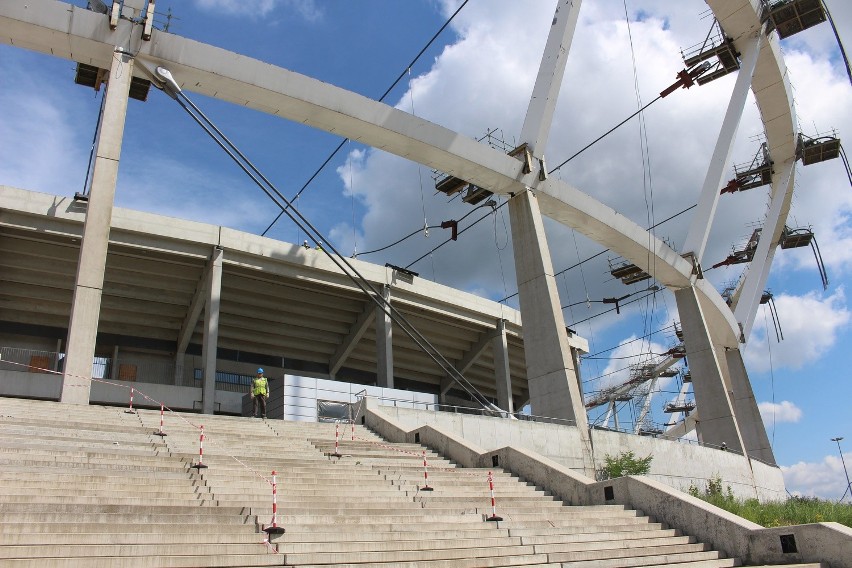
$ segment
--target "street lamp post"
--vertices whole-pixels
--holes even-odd
[[[840,441],[844,439],[843,437],[837,437],[830,440],[837,443],[838,449],[846,478],[847,482],[847,486],[843,494],[840,499],[841,502],[846,495],[847,491],[852,495],[852,483],[850,483],[850,479],[845,463],[840,445]]]

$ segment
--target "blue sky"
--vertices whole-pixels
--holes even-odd
[[[771,441],[791,492],[839,498],[846,483],[833,437],[844,436],[851,442],[852,315],[847,298],[852,264],[852,194],[840,160],[797,169],[797,190],[789,224],[814,228],[827,267],[831,286],[823,291],[810,249],[778,251],[768,286],[774,295],[785,339],[779,344],[760,310],[746,350],[746,361]],[[309,0],[194,0],[170,3],[175,16],[170,32],[236,51],[378,99],[458,6],[458,0],[324,2]],[[555,1],[471,0],[384,101],[476,139],[493,129],[511,146],[517,140],[553,12]],[[703,1],[629,0],[619,3],[585,0],[545,157],[555,166],[668,86],[683,66],[680,51],[704,40],[710,25]],[[661,100],[644,113],[644,131],[635,119],[555,174],[643,225],[656,223],[696,202],[734,79],[732,75]],[[116,201],[117,205],[229,226],[260,234],[279,212],[169,98],[153,90],[147,102],[130,102]],[[470,207],[435,194],[432,173],[428,168],[349,142],[298,199],[298,207],[342,252],[381,264],[407,265],[447,238],[440,228],[423,232],[382,253],[364,255],[419,228],[470,213]],[[73,63],[0,45],[0,183],[60,195],[82,190],[100,99],[97,93],[73,84]],[[674,345],[670,325],[678,319],[672,296],[663,290],[616,313],[597,316],[603,305],[584,302],[642,291],[648,282],[626,287],[609,276],[607,253],[557,277],[567,322],[590,341],[591,353],[604,352],[582,364],[585,391],[592,392],[626,378],[625,366]],[[338,137],[190,93],[194,100],[288,197],[295,194],[341,141]],[[841,140],[852,131],[852,91],[830,27],[826,23],[782,42],[802,131],[812,136],[836,128]],[[482,209],[466,219],[485,218],[460,238],[411,267],[422,276],[497,300],[516,291],[506,209]],[[703,265],[712,265],[745,239],[766,212],[767,190],[762,188],[722,198]],[[558,272],[603,249],[581,235],[547,222],[554,267]],[[749,162],[757,151],[762,127],[752,98],[746,105],[732,162]],[[852,43],[852,5],[838,0],[827,0],[842,39]],[[660,226],[654,233],[680,248],[691,217],[688,213]],[[271,237],[296,243],[305,238],[289,221],[281,220],[267,233]],[[651,403],[655,421],[667,420],[661,409],[678,385],[663,384]],[[717,288],[740,276],[742,265],[707,273]],[[647,341],[627,342],[661,328]],[[170,2],[159,0],[158,11],[166,11]]]

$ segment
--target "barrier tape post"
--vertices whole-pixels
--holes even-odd
[[[135,387],[131,387],[130,392],[129,408],[124,412],[130,414],[135,414],[135,412],[133,408],[134,388]]]
[[[330,454],[330,457],[335,457],[339,458],[342,456],[339,452],[339,423],[335,423],[335,450],[333,454]]]
[[[488,473],[488,479],[490,494],[492,511],[492,515],[485,520],[488,521],[502,521],[504,518],[497,516],[496,511],[496,504],[494,494],[493,478],[491,470]]]
[[[164,405],[161,401],[161,407],[160,424],[159,431],[158,431],[153,434],[163,437],[168,435],[163,431],[164,417]]]
[[[203,463],[203,452],[204,430],[204,426],[200,424],[200,436],[199,455],[199,459],[198,463],[193,465],[192,467],[199,470],[209,467]]]
[[[353,419],[351,422],[351,441],[355,442],[355,423]]]
[[[272,472],[272,515],[271,526],[262,529],[269,535],[278,534],[282,534],[286,531],[284,528],[277,525],[277,491],[276,472],[274,469]]]
[[[426,452],[427,451],[423,450],[422,455],[423,455],[424,477],[425,484],[421,489],[420,487],[420,491],[433,491],[434,489],[429,486],[428,479],[428,469],[426,456]]]

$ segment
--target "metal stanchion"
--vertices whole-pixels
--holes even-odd
[[[276,471],[272,470],[272,514],[271,526],[262,529],[269,535],[285,533],[285,528],[277,526],[277,490]]]
[[[133,410],[134,387],[131,387],[130,392],[129,408],[125,411],[125,413],[134,414],[136,413],[134,409]]]
[[[429,486],[428,479],[428,468],[426,456],[426,452],[427,451],[423,450],[422,455],[423,455],[424,477],[425,485],[419,491],[433,491],[434,489]]]
[[[164,405],[162,402],[161,405],[160,424],[159,431],[154,432],[154,434],[162,437],[167,436],[163,429],[164,419]]]
[[[491,470],[488,473],[488,479],[490,494],[492,511],[492,515],[485,520],[488,521],[502,521],[504,518],[497,516],[496,511],[496,503],[494,495],[493,476]]]
[[[339,422],[334,425],[336,426],[335,431],[335,450],[333,454],[329,454],[331,458],[332,457],[336,457],[340,459],[341,455],[339,452]]]
[[[204,431],[204,427],[202,424],[200,427],[200,434],[199,457],[199,462],[190,467],[192,467],[199,470],[209,467],[203,463],[203,451]]]

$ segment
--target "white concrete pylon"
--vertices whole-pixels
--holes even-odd
[[[205,315],[202,352],[203,370],[202,395],[202,414],[213,414],[215,410],[215,388],[219,322],[221,298],[221,290],[223,250],[217,247],[213,251],[210,261],[210,267],[207,284],[207,298],[204,313]]]
[[[524,324],[524,339],[531,407],[533,414],[572,420],[577,426],[584,440],[588,441],[588,423],[562,313],[549,250],[537,199],[530,190],[513,197],[509,204],[520,306]],[[581,4],[579,0],[560,0],[557,5],[523,127],[520,139],[537,158],[541,158],[548,139],[567,59]],[[538,172],[541,179],[547,172]]]
[[[90,191],[74,289],[68,332],[67,348],[60,401],[68,403],[88,404],[99,317],[116,184],[134,57],[120,48],[115,48],[105,95],[104,111],[101,118]]]
[[[682,249],[684,254],[692,253],[697,262],[701,262],[717,207],[726,170],[730,162],[730,156],[751,83],[764,35],[762,31],[744,40],[743,53],[737,78],[706,175],[699,202]]]
[[[567,60],[581,6],[581,0],[559,0],[557,5],[533,91],[520,136],[520,141],[526,144],[535,157],[542,157],[549,135]]]
[[[769,211],[763,225],[759,242],[752,262],[749,266],[741,288],[738,292],[734,313],[737,320],[742,326],[743,335],[748,338],[750,334],[768,277],[772,262],[786,219],[786,210],[790,205],[795,177],[795,162],[791,161],[780,166],[774,179],[772,188],[773,192]]]

